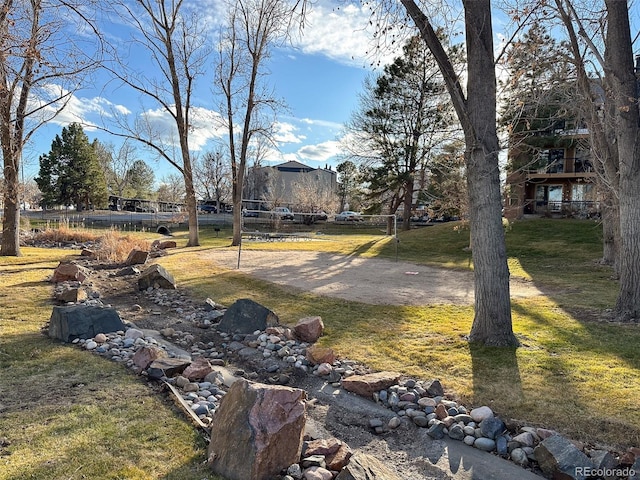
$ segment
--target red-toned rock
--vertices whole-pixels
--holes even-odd
[[[168,249],[173,248],[177,248],[177,242],[173,240],[155,240],[152,244],[152,248],[154,248],[160,250]]]
[[[66,303],[77,303],[82,301],[86,299],[87,295],[85,291],[80,287],[70,287],[63,290],[55,294],[56,300]]]
[[[241,379],[233,384],[222,400],[214,418],[209,449],[209,464],[215,473],[231,480],[267,480],[278,475],[280,471],[299,461],[304,433],[305,419],[305,391],[298,389],[254,383]]]
[[[387,388],[398,383],[398,381],[401,375],[396,372],[379,372],[375,373],[362,375],[355,375],[342,379],[342,385],[345,390],[355,393],[364,397],[371,398],[373,393]]]
[[[321,455],[326,456],[333,453],[337,452],[343,442],[335,438],[330,438],[326,439],[313,440],[306,443],[306,448],[304,452],[304,456]]]
[[[329,348],[325,347],[321,347],[316,345],[312,345],[306,349],[306,357],[308,361],[315,365],[318,365],[324,363],[332,364],[336,361],[336,356],[333,350]]]
[[[51,283],[58,283],[66,281],[76,281],[81,283],[85,281],[89,274],[88,270],[78,265],[71,263],[60,263],[56,268],[51,279]]]
[[[149,257],[149,252],[137,249],[133,249],[129,254],[125,262],[125,265],[130,265],[145,264]]]
[[[299,320],[293,329],[296,337],[301,341],[309,343],[314,343],[319,339],[323,332],[324,328],[324,324],[320,316],[314,316],[312,317],[306,317]]]
[[[438,404],[436,408],[435,413],[438,419],[442,420],[448,416],[448,413],[446,407],[442,404]]]
[[[373,479],[396,480],[400,480],[400,477],[387,467],[379,460],[372,456],[358,451],[351,459],[349,463],[335,478],[335,480],[362,480]]]
[[[168,357],[167,353],[162,349],[157,347],[149,346],[144,346],[137,351],[132,358],[133,363],[142,369],[148,368],[150,364],[156,360]]]
[[[204,379],[207,375],[213,371],[212,365],[210,363],[206,358],[202,357],[198,357],[183,371],[182,375],[192,381],[196,380],[200,380]]]
[[[343,469],[348,463],[353,454],[351,450],[348,445],[341,442],[341,443],[337,451],[325,457],[326,464],[328,469],[335,471],[339,471]]]

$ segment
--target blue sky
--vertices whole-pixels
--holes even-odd
[[[356,107],[364,79],[372,70],[368,66],[371,61],[366,52],[372,48],[369,33],[365,31],[369,18],[368,9],[358,6],[349,6],[336,9],[333,0],[319,0],[308,16],[308,23],[302,36],[291,45],[273,51],[267,66],[269,74],[265,79],[274,90],[275,96],[284,100],[289,108],[278,115],[278,148],[270,153],[268,160],[274,164],[289,160],[296,160],[315,167],[334,166],[339,162],[339,138],[343,132],[343,125]],[[123,140],[89,126],[102,123],[100,117],[111,109],[116,109],[132,119],[144,113],[155,117],[158,122],[170,123],[164,114],[149,104],[141,108],[139,96],[124,88],[114,89],[105,73],[99,73],[91,88],[85,88],[75,93],[67,109],[47,125],[39,130],[24,154],[26,178],[37,176],[39,156],[48,152],[53,138],[71,121],[78,121],[86,125],[85,132],[90,138],[119,145]],[[211,92],[212,73],[200,78],[196,89],[197,125],[191,144],[196,153],[202,153],[213,148],[215,139],[223,132],[210,128],[211,120],[217,114]],[[178,172],[165,161],[155,161],[154,156],[140,146],[137,154],[156,170],[156,181],[168,174]],[[134,32],[123,25],[111,24],[108,29],[110,38],[125,38]],[[209,3],[205,11],[216,12],[218,0],[196,0]],[[144,62],[144,56],[140,56],[136,61]]]
[[[289,160],[296,160],[314,167],[335,166],[339,162],[340,144],[344,124],[358,105],[358,99],[365,77],[373,71],[369,66],[373,60],[367,52],[372,50],[371,31],[367,30],[371,13],[367,6],[347,5],[345,0],[317,0],[308,14],[304,33],[292,45],[274,50],[267,66],[270,73],[266,80],[275,92],[275,96],[283,99],[290,109],[278,116],[277,148],[270,152],[268,159],[273,164]],[[25,178],[37,176],[39,156],[48,152],[53,139],[63,127],[74,121],[88,125],[101,123],[100,117],[112,109],[120,111],[132,120],[144,114],[168,129],[171,124],[166,114],[158,110],[156,105],[141,105],[139,97],[124,88],[114,89],[115,84],[103,73],[97,75],[92,86],[76,92],[66,110],[38,132],[24,153]],[[197,155],[213,148],[215,141],[223,132],[211,126],[218,114],[215,110],[216,101],[212,98],[212,72],[200,79],[197,85],[194,120],[195,130],[192,134],[191,146]],[[220,17],[221,0],[186,0],[204,16],[213,28]],[[137,154],[155,169],[157,182],[165,175],[179,173],[165,161],[155,161],[153,155],[140,146]],[[114,22],[106,29],[110,38],[120,42],[135,32],[121,22]],[[86,126],[85,131],[90,138],[119,145],[123,140]],[[494,18],[496,45],[501,39],[500,31],[505,27],[504,16]],[[396,50],[386,50],[381,60],[388,60],[400,54],[402,43],[398,41]],[[136,59],[142,69],[149,68],[145,63],[145,55],[139,55]],[[638,11],[632,14],[632,22],[637,21]]]

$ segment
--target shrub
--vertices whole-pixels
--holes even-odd
[[[124,261],[133,249],[150,250],[150,241],[128,235],[122,235],[117,229],[111,229],[104,234],[99,240],[99,247],[96,249],[95,253],[98,260],[116,263]]]

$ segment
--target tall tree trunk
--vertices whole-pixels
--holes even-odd
[[[515,346],[520,345],[513,333],[510,303],[509,278],[504,231],[501,218],[502,206],[500,191],[498,159],[499,146],[496,127],[496,84],[494,60],[490,0],[464,0],[468,72],[467,95],[466,99],[457,74],[429,21],[412,0],[400,0],[412,17],[439,66],[465,135],[471,235],[475,282],[475,315],[469,339],[480,344],[499,346]]]
[[[620,239],[621,237],[619,265],[620,289],[615,309],[619,321],[638,321],[640,317],[640,128],[639,124],[640,114],[637,98],[638,80],[634,73],[634,63],[627,1],[605,0],[608,16],[608,26],[605,44],[606,49],[605,60],[606,67],[605,74],[611,80],[612,92],[615,97],[616,115],[615,129],[619,158],[619,169]]]
[[[611,192],[605,192],[606,198],[601,203],[601,214],[603,234],[603,249],[602,264],[611,265],[617,276],[619,267],[618,263],[619,255],[620,233],[620,224],[619,207],[617,199]]]
[[[15,153],[10,151],[10,149],[3,149],[4,153],[4,178],[5,182],[4,203],[3,225],[0,255],[5,256],[21,256],[19,237],[20,225],[20,210],[19,206],[20,200],[19,194],[18,163]]]

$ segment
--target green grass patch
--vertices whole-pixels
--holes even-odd
[[[9,446],[0,448],[0,480],[36,479],[40,480],[79,479],[201,479],[211,474],[203,462],[207,454],[204,440],[178,410],[161,394],[119,365],[71,346],[50,339],[39,332],[50,316],[52,287],[46,280],[60,260],[69,257],[69,251],[23,248],[23,258],[0,257],[0,389],[0,435],[10,442]]]
[[[617,289],[609,268],[597,264],[601,249],[599,226],[591,221],[542,220],[515,222],[506,233],[511,273],[535,283],[546,295],[512,302],[514,331],[523,345],[517,349],[471,348],[466,340],[474,314],[471,306],[438,305],[417,307],[378,306],[322,297],[257,280],[241,272],[217,267],[202,253],[213,248],[230,248],[231,230],[203,229],[200,247],[186,248],[187,232],[176,232],[179,248],[159,260],[176,278],[180,287],[198,299],[208,297],[229,305],[239,298],[251,298],[274,310],[288,325],[307,315],[322,315],[327,330],[320,343],[335,349],[341,356],[363,362],[378,370],[395,370],[420,379],[440,378],[449,395],[470,406],[489,405],[502,417],[559,430],[573,439],[621,448],[640,445],[640,353],[640,328],[636,325],[609,324],[598,320],[599,312],[614,302]],[[38,332],[51,313],[51,285],[44,281],[69,251],[24,248],[21,258],[0,258],[0,435],[9,438],[11,445],[0,450],[0,480],[77,478],[116,479],[201,479],[210,474],[203,464],[206,448],[202,439],[169,401],[123,367],[77,349],[51,341]],[[309,250],[400,259],[457,269],[472,269],[468,232],[452,223],[401,232],[399,245],[388,237],[366,233],[322,235],[312,241],[263,243],[244,242],[245,249]]]
[[[283,322],[291,324],[306,315],[321,315],[327,329],[320,343],[332,347],[342,356],[363,362],[378,370],[394,370],[419,378],[440,378],[451,395],[471,406],[488,405],[505,418],[515,418],[527,424],[557,429],[574,439],[621,447],[640,444],[640,356],[636,346],[640,344],[640,329],[635,325],[615,325],[599,321],[599,312],[614,302],[617,290],[610,268],[599,264],[601,245],[599,224],[588,221],[540,219],[513,223],[506,233],[511,274],[533,282],[546,295],[512,302],[514,330],[523,345],[520,349],[471,348],[466,340],[473,318],[473,307],[446,305],[417,307],[375,306],[312,295],[260,281],[240,272],[221,269],[198,254],[198,249],[184,249],[160,260],[176,277],[182,287],[203,298],[208,296],[219,302],[228,304],[239,298],[252,298],[277,312]],[[400,242],[397,246],[392,238],[375,235],[323,235],[321,241],[244,243],[242,249],[309,250],[400,259],[419,263],[458,269],[472,269],[468,231],[453,222],[400,233]]]

